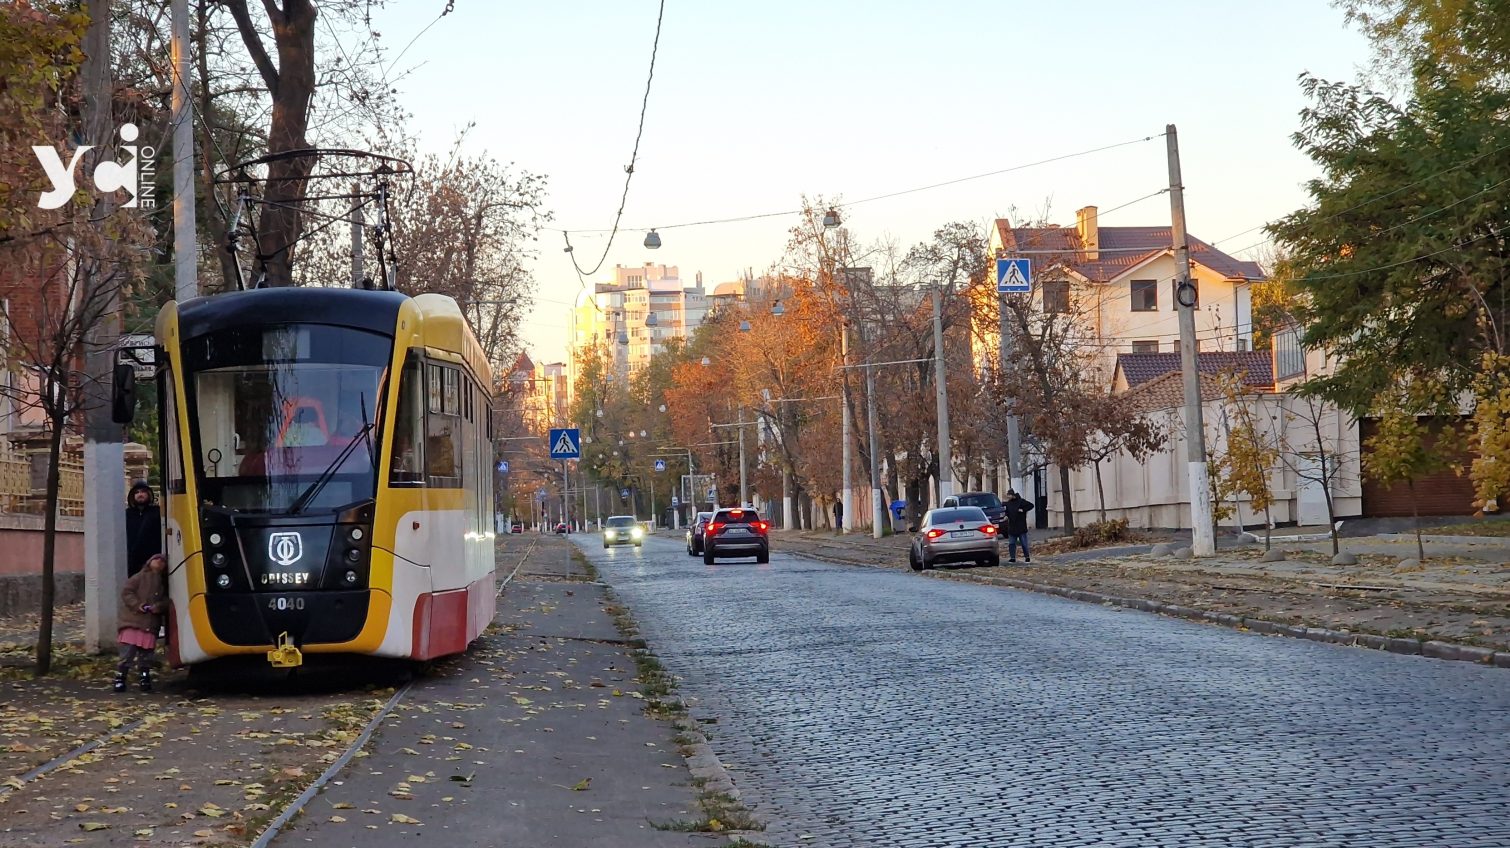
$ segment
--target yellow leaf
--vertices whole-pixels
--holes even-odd
[[[591,778],[585,778],[572,786],[573,791],[584,791],[588,789],[591,782]]]
[[[332,805],[332,809],[352,809],[353,805],[348,802],[337,802]]]
[[[329,821],[335,823],[343,823],[347,821],[347,819],[338,815],[334,815],[330,817]]]
[[[155,831],[151,828],[142,828],[135,831],[133,835],[139,838],[147,838],[152,836]]]
[[[203,829],[201,830],[197,830],[193,832],[193,836],[200,838],[209,838],[214,836],[214,831],[207,829]]]
[[[92,832],[107,829],[110,825],[100,822],[80,822],[79,827],[87,832]]]
[[[426,782],[426,777],[419,775],[408,775],[405,782],[412,783],[422,783]]]
[[[394,823],[407,824],[421,824],[420,821],[404,814],[395,813],[390,816],[390,821]]]

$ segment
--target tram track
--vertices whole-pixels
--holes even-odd
[[[0,803],[4,802],[9,796],[54,771],[75,762],[81,757],[114,741],[126,738],[130,733],[147,724],[153,717],[144,717],[128,724],[117,727],[86,742],[23,773],[14,775],[0,782]]]

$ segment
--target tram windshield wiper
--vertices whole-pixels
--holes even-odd
[[[313,500],[350,456],[360,442],[367,442],[370,461],[375,461],[376,453],[371,446],[370,435],[375,425],[367,418],[364,394],[360,400],[364,423],[358,432],[327,467],[293,503],[287,513],[293,515],[300,514]]]

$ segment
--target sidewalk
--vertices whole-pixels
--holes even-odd
[[[32,678],[17,668],[0,685],[0,846],[244,845],[252,842],[350,749],[355,757],[338,769],[269,845],[395,846],[405,844],[676,848],[728,844],[735,836],[709,820],[709,807],[682,752],[697,741],[646,708],[663,689],[643,693],[639,673],[647,661],[620,632],[614,614],[624,615],[564,538],[529,536],[499,538],[499,580],[524,563],[500,597],[496,622],[465,655],[438,663],[405,689],[374,688],[369,672],[310,676],[299,686],[279,677],[216,691],[195,691],[178,671],[152,694],[109,692],[108,676]],[[29,649],[29,620],[0,620],[0,631],[19,654]],[[92,740],[100,746],[37,779],[31,770]],[[359,751],[360,734],[397,692],[398,701]]]
[[[1220,549],[1215,557],[1189,561],[1151,555],[1150,544],[1037,556],[1032,563],[994,568],[939,569],[926,574],[987,582],[999,579],[1150,601],[1243,618],[1424,641],[1436,640],[1510,651],[1510,556],[1506,539],[1484,539],[1481,544],[1430,544],[1425,565],[1401,567],[1401,558],[1415,556],[1414,539],[1343,538],[1343,549],[1357,553],[1360,562],[1354,566],[1331,566],[1330,541],[1288,542],[1276,534],[1273,544],[1288,556],[1286,562],[1261,563],[1262,544]],[[805,553],[838,562],[907,570],[908,535],[874,539],[867,536],[838,536],[822,533],[790,533],[778,538],[800,543]]]

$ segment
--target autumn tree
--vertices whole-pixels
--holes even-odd
[[[1363,466],[1373,479],[1388,488],[1403,482],[1409,491],[1419,560],[1425,560],[1414,482],[1416,478],[1440,470],[1448,460],[1438,451],[1427,448],[1427,431],[1409,404],[1405,392],[1393,392],[1377,406],[1377,429],[1364,443]]]
[[[1228,514],[1222,504],[1230,500],[1240,533],[1245,524],[1242,513],[1242,498],[1247,497],[1251,509],[1262,513],[1264,520],[1265,550],[1271,545],[1273,491],[1270,485],[1270,474],[1275,465],[1278,440],[1262,429],[1251,393],[1244,384],[1242,375],[1229,372],[1221,376],[1222,405],[1221,420],[1222,439],[1212,441],[1222,445],[1221,449],[1209,450],[1213,499],[1217,506],[1215,517],[1219,519]]]
[[[1096,482],[1101,522],[1107,521],[1105,496],[1101,468],[1102,463],[1123,454],[1135,462],[1141,463],[1164,447],[1168,440],[1169,426],[1139,409],[1130,395],[1108,393],[1093,400],[1090,417],[1096,423],[1086,450],[1087,462],[1092,466]]]

